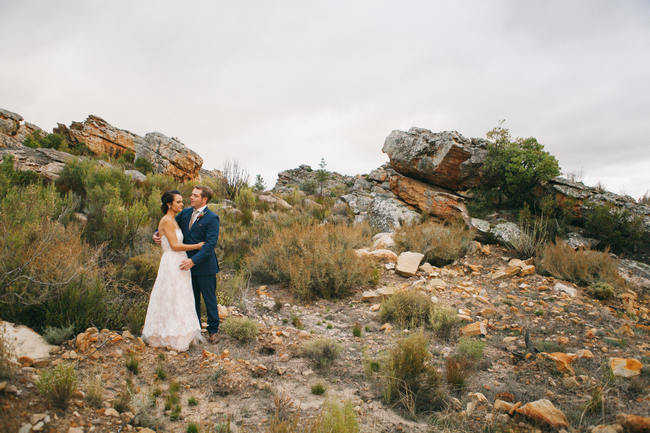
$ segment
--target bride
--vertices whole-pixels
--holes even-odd
[[[201,327],[195,311],[195,304],[190,271],[184,271],[180,269],[180,263],[188,257],[185,251],[198,250],[203,246],[204,242],[193,244],[183,244],[183,234],[175,219],[176,214],[183,209],[182,197],[179,191],[173,190],[164,193],[161,198],[162,204],[161,208],[164,215],[159,223],[158,231],[162,237],[161,244],[163,252],[160,262],[158,273],[151,293],[142,335],[143,339],[152,347],[168,346],[178,351],[186,351],[191,343],[201,339]]]

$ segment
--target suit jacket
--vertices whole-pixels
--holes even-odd
[[[201,242],[205,242],[202,248],[198,250],[187,251],[188,257],[192,259],[195,265],[191,269],[191,274],[197,276],[210,275],[214,275],[219,272],[219,267],[215,252],[218,239],[220,221],[218,215],[211,211],[206,206],[203,216],[196,220],[190,230],[189,225],[193,210],[192,208],[187,208],[177,214],[176,219],[183,233],[183,243],[188,244],[195,244]]]

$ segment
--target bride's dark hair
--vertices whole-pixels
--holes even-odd
[[[173,202],[174,200],[174,196],[177,195],[181,195],[181,193],[177,190],[171,190],[163,193],[161,198],[162,206],[161,204],[161,209],[163,214],[166,214],[169,208],[169,204]]]

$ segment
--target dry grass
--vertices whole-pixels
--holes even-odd
[[[318,298],[337,298],[348,295],[352,290],[375,282],[379,274],[372,262],[360,258],[352,251],[370,240],[363,227],[351,227],[327,224],[319,225],[306,225],[298,224],[290,227],[280,229],[253,252],[247,263],[247,267],[254,277],[268,283],[282,282],[287,284],[293,292],[305,299]]]
[[[13,346],[10,342],[5,327],[6,326],[4,322],[0,322],[0,379],[6,379],[11,378],[15,375],[16,366],[13,360],[15,356],[14,353]]]
[[[537,267],[544,272],[549,274],[557,278],[580,284],[586,285],[600,281],[606,282],[612,284],[617,284],[620,279],[617,269],[618,269],[617,260],[611,257],[607,251],[603,252],[595,251],[587,249],[577,251],[561,240],[556,240],[556,242],[547,244],[541,251],[536,260]]]
[[[394,323],[402,327],[411,328],[423,327],[431,324],[430,319],[431,313],[434,308],[434,304],[429,297],[423,293],[416,290],[399,291],[381,302],[380,318],[382,322],[389,322]]]
[[[62,362],[54,367],[46,369],[42,371],[36,384],[37,388],[42,395],[46,398],[56,407],[62,409],[66,408],[69,400],[76,389],[77,383],[77,378],[74,365],[66,362]]]
[[[462,222],[440,223],[428,221],[417,225],[405,225],[396,230],[394,237],[396,245],[400,252],[407,251],[421,252],[425,256],[424,260],[436,266],[444,266],[462,257],[468,252],[475,235]]]
[[[329,368],[339,356],[342,349],[340,345],[333,340],[325,338],[314,339],[303,344],[301,351],[302,356],[311,359],[315,364],[317,368]]]
[[[251,319],[245,318],[235,317],[226,319],[221,326],[225,333],[241,342],[246,343],[254,340],[257,336],[259,332],[259,324]]]
[[[405,409],[413,416],[418,412],[430,412],[440,408],[444,400],[443,394],[440,387],[441,379],[440,374],[431,363],[432,357],[428,350],[428,339],[423,333],[418,333],[399,340],[389,351],[381,364],[379,373],[380,383],[385,401],[389,403],[393,403]]]

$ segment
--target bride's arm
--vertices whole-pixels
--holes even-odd
[[[172,250],[177,251],[185,251],[198,250],[203,246],[203,242],[195,244],[186,244],[179,242],[176,235],[176,231],[173,224],[171,220],[163,220],[160,224],[161,233],[167,237],[169,243]]]

